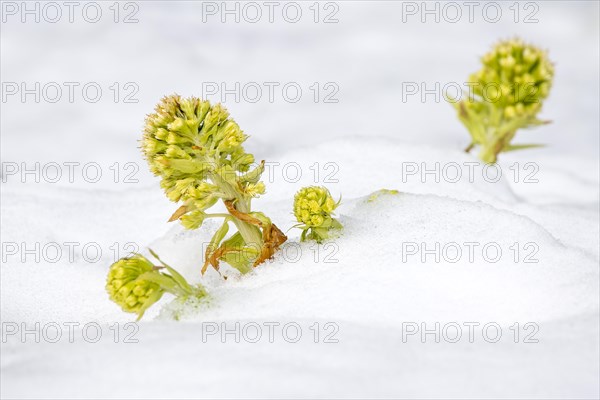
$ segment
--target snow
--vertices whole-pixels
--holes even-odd
[[[21,174],[3,177],[1,196],[3,258],[0,270],[1,368],[2,398],[296,398],[300,397],[385,398],[599,398],[599,274],[598,23],[598,5],[540,1],[540,24],[398,24],[398,4],[386,2],[370,8],[362,2],[341,2],[339,24],[199,24],[196,3],[140,2],[139,24],[2,24],[2,81],[100,81],[103,85],[134,80],[140,85],[139,104],[60,102],[56,104],[2,102],[2,162],[98,162],[104,175],[97,184],[84,181],[78,168],[74,181],[21,183]],[[274,259],[242,277],[224,264],[220,275],[211,269],[201,278],[202,249],[218,225],[212,220],[195,232],[166,221],[177,207],[166,199],[135,148],[143,116],[164,93],[197,94],[202,81],[272,81],[316,82],[335,81],[340,85],[339,104],[316,104],[306,97],[296,105],[284,102],[225,103],[250,137],[248,147],[258,158],[267,160],[267,194],[253,204],[286,232],[295,222],[291,210],[293,194],[304,185],[323,184],[343,199],[337,213],[345,229],[340,236],[320,246],[299,242],[299,230],[288,230],[288,241]],[[543,113],[555,123],[518,135],[519,140],[549,143],[547,148],[503,154],[496,169],[490,169],[462,150],[468,137],[447,103],[400,102],[402,81],[459,81],[476,66],[476,56],[510,31],[547,46],[557,63],[556,84]],[[108,300],[104,287],[108,265],[134,248],[151,248],[192,282],[205,284],[211,295],[207,301],[180,303],[167,296],[149,311],[134,333],[133,319]],[[51,337],[56,323],[63,334],[56,344],[30,334],[21,341],[22,322],[31,330],[39,323]],[[21,253],[23,243],[29,250],[37,243],[50,246],[45,258]],[[137,183],[123,183],[126,162],[135,162]],[[438,244],[449,252],[438,261],[422,251]],[[98,343],[90,343],[95,322],[103,329]],[[423,327],[432,331],[440,323],[440,342],[430,333],[422,340]],[[455,344],[449,337],[457,324],[463,335]],[[398,194],[369,195],[383,188],[399,190]],[[240,324],[240,343],[223,329],[234,330]],[[297,343],[290,343],[297,326],[303,332]],[[29,49],[34,49],[42,63],[33,64]],[[121,173],[118,184],[113,179],[115,161]],[[48,259],[58,247],[61,252],[57,262]],[[6,246],[9,242],[20,246],[15,255]],[[262,338],[250,343],[257,325]],[[69,341],[68,323],[78,324]],[[41,36],[53,41],[55,47],[42,45]],[[95,244],[89,253],[81,251],[84,244]],[[69,260],[69,243],[78,243]],[[469,323],[477,324],[470,342]],[[15,326],[21,331],[14,336],[6,332]],[[503,252],[493,263],[495,247]],[[496,327],[502,336],[492,344]],[[173,28],[158,33],[165,23]],[[218,49],[220,58],[207,56]],[[472,260],[467,243],[474,245]],[[115,323],[120,336],[115,344]]]

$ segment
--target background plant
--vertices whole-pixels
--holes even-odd
[[[510,144],[518,129],[538,126],[550,122],[537,119],[537,115],[542,107],[542,101],[549,95],[554,72],[553,66],[544,51],[517,38],[500,42],[488,53],[482,57],[482,68],[470,76],[469,81],[473,95],[458,102],[450,100],[456,109],[460,120],[468,130],[472,139],[466,150],[467,152],[476,146],[480,147],[479,158],[488,163],[496,162],[498,154],[503,152],[542,146],[538,144]]]

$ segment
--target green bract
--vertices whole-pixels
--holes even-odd
[[[107,279],[106,288],[110,298],[126,312],[138,314],[138,320],[142,317],[145,311],[156,302],[167,292],[180,297],[194,296],[199,298],[206,296],[206,292],[202,286],[191,287],[183,277],[170,267],[163,263],[162,267],[156,267],[146,257],[136,254],[130,257],[121,259],[110,267]],[[160,269],[166,269],[170,274],[162,273]]]
[[[294,198],[294,214],[299,223],[298,227],[302,229],[301,240],[312,239],[319,243],[332,237],[332,230],[338,230],[342,228],[341,223],[332,217],[333,212],[339,204],[339,201],[335,202],[328,190],[324,187],[311,186],[300,189],[296,194]]]
[[[152,172],[162,178],[161,184],[169,200],[184,203],[173,215],[170,220],[180,219],[185,228],[194,229],[201,227],[205,219],[218,217],[225,219],[206,250],[203,274],[209,264],[218,270],[220,261],[225,261],[243,273],[271,257],[287,238],[263,213],[251,211],[251,199],[265,193],[265,184],[259,180],[264,170],[264,160],[256,165],[253,155],[245,152],[242,144],[248,138],[222,105],[218,104],[213,106],[208,102],[194,97],[183,99],[178,95],[164,97],[156,108],[155,113],[148,115],[142,142],[142,149]],[[220,200],[225,204],[228,214],[209,214],[205,211]],[[233,223],[238,230],[228,238],[225,238],[229,230],[229,223]]]
[[[518,129],[537,126],[548,122],[539,120],[536,116],[542,107],[542,101],[548,96],[553,79],[554,69],[545,52],[518,39],[499,42],[491,51],[482,57],[483,68],[469,77],[469,96],[459,102],[449,99],[458,111],[458,117],[468,130],[472,138],[471,143],[467,149],[468,152],[476,145],[480,146],[480,158],[487,163],[496,162],[498,153],[508,151],[541,146],[533,144],[512,145],[511,142]]]

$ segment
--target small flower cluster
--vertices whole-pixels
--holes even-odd
[[[549,94],[553,79],[554,69],[545,52],[518,39],[512,39],[498,43],[489,53],[482,57],[483,68],[469,77],[474,96],[455,103],[459,118],[473,138],[467,152],[476,145],[481,147],[480,159],[489,163],[495,162],[499,153],[509,151],[540,146],[531,144],[517,145],[510,144],[519,128],[527,128],[547,123],[536,118],[537,113],[541,110],[543,101]]]
[[[334,211],[340,202],[335,202],[330,193],[325,187],[310,186],[301,189],[296,194],[294,198],[294,215],[299,223],[298,227],[302,229],[301,240],[311,239],[320,243],[321,242],[332,237],[332,232],[341,229],[342,225],[332,216]]]
[[[182,297],[193,296],[197,298],[203,298],[207,294],[203,287],[199,285],[195,287],[190,286],[182,276],[170,267],[163,263],[163,266],[155,266],[146,257],[136,254],[130,257],[121,259],[113,264],[109,270],[106,287],[110,299],[120,306],[126,312],[138,314],[138,320],[142,317],[147,309],[159,300],[167,292]],[[160,269],[166,269],[170,274],[162,273]]]

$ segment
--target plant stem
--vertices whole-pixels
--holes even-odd
[[[210,214],[206,214],[205,217],[206,218],[221,218],[219,217],[226,218],[231,217],[231,215],[226,213],[214,213]]]
[[[250,209],[249,199],[247,200],[241,195],[228,183],[217,174],[219,173],[211,174],[211,180],[225,193],[230,197],[229,201],[235,199],[235,208],[242,213],[248,213]],[[232,221],[236,226],[247,245],[253,243],[262,248],[262,236],[258,228],[250,224],[240,220],[232,215],[228,214],[232,219]]]

